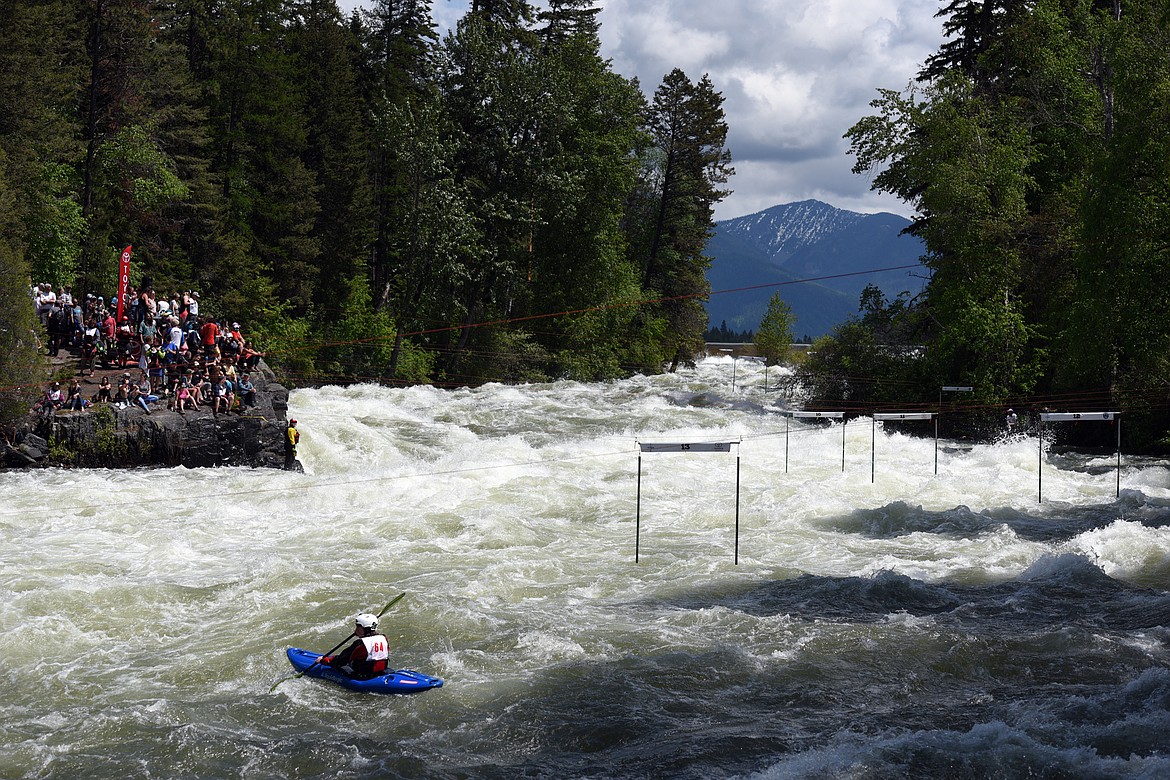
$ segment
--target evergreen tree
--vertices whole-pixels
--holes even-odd
[[[177,126],[199,121],[185,113],[190,92],[186,89],[187,62],[181,49],[168,40],[165,33],[174,27],[174,7],[145,0],[99,0],[87,5],[89,78],[84,91],[85,121],[83,135],[87,144],[81,201],[90,229],[82,260],[83,287],[113,285],[116,275],[115,260],[122,245],[133,243],[136,248],[136,262],[150,265],[153,259],[165,253],[174,226],[165,217],[166,208],[190,196],[168,147],[171,135]]]
[[[399,104],[403,96],[423,90],[433,77],[435,53],[438,37],[432,17],[430,0],[377,0],[363,15],[365,35],[365,50],[370,88],[368,99],[371,104],[385,101],[392,105]]]
[[[311,234],[321,250],[316,263],[313,299],[327,321],[338,317],[356,278],[366,279],[369,250],[373,240],[372,198],[368,166],[369,139],[365,131],[357,83],[356,38],[342,23],[335,0],[312,0],[290,28],[289,43],[305,108],[306,140],[301,158],[317,184],[316,195],[321,206]],[[359,294],[368,299],[368,286]]]
[[[454,343],[444,345],[450,356],[446,371],[461,376],[461,362],[477,334],[474,322],[513,318],[518,300],[524,296],[534,230],[539,220],[537,199],[542,189],[539,147],[535,147],[545,103],[541,98],[541,77],[534,61],[530,36],[519,34],[520,16],[502,16],[505,3],[468,14],[446,42],[440,84],[445,102],[463,140],[456,158],[456,180],[465,187],[476,209],[475,220],[482,235],[476,255],[464,257],[464,280],[456,294],[464,315]]]
[[[627,200],[637,178],[637,160],[629,152],[644,141],[640,121],[646,103],[637,86],[612,72],[601,56],[593,4],[582,0],[552,4],[542,15],[541,45],[537,57],[544,84],[541,119],[533,150],[539,157],[543,183],[537,200],[539,217],[528,274],[529,306],[540,312],[593,310],[545,323],[536,339],[551,353],[551,373],[582,379],[607,378],[621,374],[623,364],[639,361],[651,335],[634,327],[637,309],[626,304],[641,298],[639,271],[629,259],[622,223]]]
[[[693,84],[681,70],[675,69],[665,77],[654,98],[649,114],[649,130],[653,141],[645,185],[643,214],[651,219],[642,263],[644,287],[657,292],[663,299],[660,309],[667,322],[666,356],[673,370],[700,350],[707,319],[702,303],[710,289],[705,274],[711,260],[702,254],[714,228],[713,206],[730,192],[721,188],[733,172],[726,144],[727,127],[722,110],[723,99],[706,76]]]
[[[42,368],[37,349],[37,341],[40,328],[29,296],[31,279],[23,254],[24,248],[16,238],[21,232],[18,223],[17,194],[9,185],[7,173],[10,161],[0,148],[0,428],[7,438],[7,427],[27,413],[39,388],[38,382]]]
[[[1107,389],[1114,404],[1130,413],[1132,439],[1148,443],[1165,436],[1170,424],[1165,388],[1170,380],[1170,287],[1165,282],[1170,262],[1170,129],[1166,97],[1170,88],[1170,65],[1164,56],[1170,41],[1165,11],[1145,3],[1117,3],[1107,6],[1091,17],[1088,30],[1093,45],[1091,81],[1100,102],[1096,134],[1097,154],[1087,172],[1091,183],[1084,199],[1082,239],[1076,257],[1066,329],[1054,342],[1057,389],[1089,387]]]
[[[452,151],[444,151],[448,158],[416,165],[418,149],[406,152],[399,140],[426,142],[439,117],[434,84],[437,34],[430,13],[430,3],[419,0],[378,0],[364,17],[367,27],[363,28],[366,44],[363,83],[369,118],[373,241],[370,251],[369,269],[374,305],[380,310],[390,306],[403,263],[411,256],[399,253],[403,243],[399,234],[407,225],[416,226],[418,221],[403,214],[410,209],[419,214],[419,197],[424,188],[419,177],[423,170],[450,170]],[[426,115],[423,129],[401,124],[419,115]],[[423,134],[417,139],[409,134],[413,128]],[[390,371],[396,372],[398,350]]]
[[[381,306],[393,320],[394,345],[386,372],[390,379],[404,378],[399,366],[409,347],[403,336],[405,331],[426,331],[437,324],[455,322],[465,313],[456,294],[463,285],[466,259],[480,255],[478,243],[480,237],[467,190],[455,180],[454,161],[458,145],[457,134],[444,113],[438,94],[431,93],[389,108],[378,131],[381,154],[395,179],[384,183],[385,190],[399,196],[386,202],[388,210],[383,225],[381,288],[377,291]]]
[[[540,12],[537,16],[538,20],[546,26],[537,31],[547,47],[559,47],[571,41],[593,42],[598,40],[600,27],[597,17],[600,12],[595,0],[549,0],[547,9]]]
[[[292,315],[305,316],[310,312],[317,282],[321,244],[315,230],[320,209],[318,181],[304,159],[308,144],[307,97],[288,41],[291,8],[279,0],[224,0],[211,42],[210,69],[217,88],[211,108],[215,154],[213,166],[221,181],[226,204],[221,229],[223,252],[201,269],[203,286],[223,298],[229,311],[253,301],[275,299],[289,303]]]
[[[0,85],[0,148],[7,152],[7,175],[13,189],[8,207],[10,249],[25,257],[36,280],[60,285],[74,283],[85,229],[77,189],[82,150],[76,141],[82,134],[75,106],[83,74],[84,37],[73,7],[65,0],[15,0],[5,6],[5,18],[0,28]]]
[[[919,211],[913,230],[925,239],[934,273],[920,309],[929,325],[921,338],[933,375],[926,385],[942,380],[971,383],[988,403],[1038,390],[1111,393],[1110,405],[1148,415],[1141,431],[1166,430],[1166,414],[1149,401],[1153,387],[1166,381],[1170,328],[1158,313],[1166,310],[1164,286],[1150,281],[1164,275],[1163,239],[1170,216],[1162,207],[1169,146],[1165,141],[1166,17],[1164,9],[1141,3],[1050,0],[1026,3],[992,1],[951,3],[944,9],[953,38],[923,70],[930,83],[912,94],[885,93],[874,103],[879,115],[862,119],[849,133],[860,170],[880,169],[874,187],[901,195]]]
[[[1004,68],[1005,60],[1001,45],[1004,37],[1025,15],[1029,9],[1027,0],[952,0],[935,14],[944,19],[943,32],[946,40],[935,54],[928,58],[919,75],[921,81],[934,81],[952,73],[959,73],[970,79],[980,91],[990,91],[1012,75],[1012,68]]]
[[[784,301],[779,293],[774,293],[771,297],[766,311],[755,334],[754,341],[759,355],[763,357],[767,366],[776,365],[783,362],[787,359],[793,338],[792,328],[795,322],[795,316],[790,306]]]

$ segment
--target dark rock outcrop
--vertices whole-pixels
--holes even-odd
[[[271,370],[262,363],[251,374],[256,390],[254,406],[235,412],[213,415],[207,406],[181,413],[168,410],[165,400],[152,405],[150,415],[138,406],[121,408],[111,404],[99,404],[82,411],[61,411],[34,421],[31,431],[0,450],[0,466],[10,468],[45,466],[119,467],[182,466],[193,467],[238,466],[283,468],[288,389],[276,382]]]

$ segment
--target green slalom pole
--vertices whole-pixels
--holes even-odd
[[[271,686],[269,693],[272,693],[279,685],[288,680],[301,678],[310,670],[318,665],[321,661],[317,661],[304,670],[279,680]],[[384,606],[377,616],[379,619],[384,614],[400,600],[405,597],[406,593],[404,592],[394,598]],[[332,654],[353,637],[353,632],[333,648],[323,654],[323,657]]]

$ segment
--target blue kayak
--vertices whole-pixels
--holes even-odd
[[[429,676],[412,670],[398,670],[367,680],[357,680],[340,671],[321,664],[313,665],[321,654],[297,648],[289,647],[286,652],[288,658],[293,667],[311,677],[325,679],[353,691],[383,694],[411,694],[444,686],[441,678]]]

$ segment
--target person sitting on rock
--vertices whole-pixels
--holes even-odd
[[[130,375],[127,371],[121,378],[114,396],[114,402],[123,408],[130,402],[130,389],[132,384],[130,380]]]
[[[240,356],[240,368],[245,371],[250,371],[254,370],[259,361],[266,353],[257,351],[254,347],[251,341],[245,341]]]
[[[111,400],[111,383],[108,375],[104,375],[100,381],[97,393],[94,399],[95,403],[109,403]]]
[[[245,408],[252,408],[256,406],[256,392],[254,384],[250,381],[250,374],[244,372],[238,385],[239,395],[241,400],[240,409],[240,414],[243,414]]]
[[[82,389],[78,378],[75,376],[71,383],[68,393],[67,408],[75,411],[79,411],[85,409],[85,402],[82,395]]]
[[[129,394],[129,403],[133,405],[138,405],[149,415],[151,411],[148,404],[157,400],[157,396],[151,394],[150,382],[146,372],[142,372],[141,377],[139,381],[130,385]]]
[[[185,409],[197,410],[193,399],[190,384],[184,379],[180,379],[176,385],[173,401],[175,410],[183,415]]]
[[[212,385],[211,394],[213,415],[218,415],[221,409],[226,413],[231,411],[231,392],[230,385],[221,373],[218,380]]]

